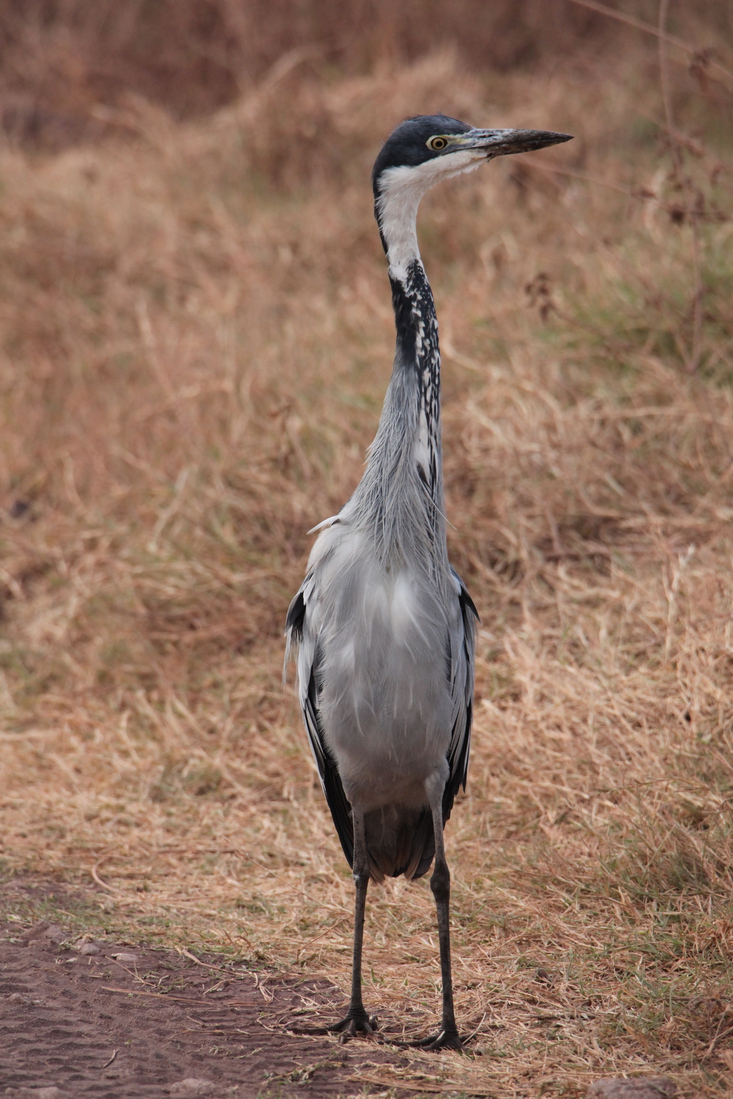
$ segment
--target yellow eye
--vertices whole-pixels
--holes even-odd
[[[426,143],[428,148],[434,151],[438,151],[442,150],[447,146],[448,142],[447,138],[442,136],[433,136]]]

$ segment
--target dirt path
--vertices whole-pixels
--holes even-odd
[[[329,1037],[295,1036],[288,1028],[312,1024],[312,1016],[336,1018],[343,996],[328,983],[279,979],[209,955],[200,959],[179,952],[79,936],[47,918],[30,925],[0,922],[0,1093],[25,1099],[41,1088],[58,1087],[56,1098],[93,1096],[97,1099],[132,1099],[203,1095],[248,1099],[265,1095],[331,1097],[364,1094],[360,1077],[366,1063],[399,1062],[401,1055],[362,1042],[341,1046]],[[37,1099],[55,1099],[42,1093]]]

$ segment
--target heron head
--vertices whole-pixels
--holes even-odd
[[[545,131],[514,129],[478,129],[456,119],[440,114],[410,118],[400,124],[387,139],[375,162],[372,175],[376,215],[385,250],[390,255],[390,236],[403,235],[411,219],[413,224],[420,199],[427,190],[442,180],[476,168],[483,162],[498,156],[535,150],[570,140],[572,135]]]

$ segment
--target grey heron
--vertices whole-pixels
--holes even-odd
[[[462,1048],[453,1006],[449,920],[450,877],[442,834],[459,788],[466,785],[472,715],[476,608],[459,576],[450,566],[447,553],[440,424],[440,360],[435,302],[417,249],[416,218],[420,199],[435,183],[473,169],[497,156],[534,150],[569,140],[570,135],[543,131],[479,129],[439,113],[406,120],[394,130],[377,156],[372,175],[376,219],[388,264],[396,326],[396,348],[392,376],[362,479],[338,515],[320,523],[303,584],[290,605],[286,621],[287,651],[297,644],[299,695],[307,734],[336,830],[356,884],[351,998],[345,1018],[327,1029],[348,1036],[373,1033],[377,1024],[367,1013],[362,1000],[361,967],[365,905],[369,879],[379,883],[386,875],[420,878],[436,860],[430,883],[436,904],[442,986],[442,1025],[439,1033],[418,1043],[429,1049]]]

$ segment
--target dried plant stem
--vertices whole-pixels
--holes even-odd
[[[570,0],[571,3],[603,15],[613,20],[656,37],[662,42],[668,43],[693,56],[699,52],[699,47],[694,46],[675,36],[667,35],[666,30],[666,14],[663,22],[659,21],[657,27],[625,12],[621,12],[595,0]],[[724,78],[725,85],[729,90],[733,90],[733,72],[712,58],[708,66],[718,75],[718,79]]]
[[[702,350],[702,334],[704,295],[704,286],[702,281],[701,264],[701,249],[699,219],[694,209],[690,216],[690,225],[692,244],[692,259],[694,290],[692,300],[692,332],[690,353],[686,367],[689,373],[693,373],[699,368]]]
[[[660,0],[658,15],[658,51],[660,84],[666,127],[673,166],[673,178],[682,189],[685,199],[687,210],[686,214],[691,230],[693,289],[691,304],[692,327],[689,350],[686,357],[686,370],[693,374],[699,366],[702,343],[702,329],[704,289],[702,281],[700,255],[700,240],[698,216],[694,201],[694,193],[690,181],[683,177],[683,153],[676,133],[673,116],[666,49],[666,37],[665,33],[669,11],[670,0]]]

